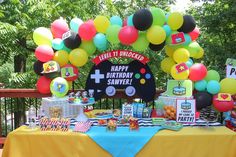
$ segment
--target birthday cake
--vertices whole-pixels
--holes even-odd
[[[174,87],[173,90],[173,94],[178,95],[182,95],[186,94],[186,89],[187,88],[183,87],[177,86],[179,87]]]
[[[191,103],[189,102],[183,102],[185,103],[181,103],[181,109],[183,109],[188,110],[186,109],[191,109]]]

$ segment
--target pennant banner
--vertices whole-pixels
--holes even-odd
[[[131,51],[127,50],[113,50],[115,51],[111,51],[103,53],[99,55],[95,58],[94,57],[93,62],[97,65],[102,62],[110,59],[111,58],[116,58],[120,57],[125,58],[131,58],[140,62],[144,64],[145,65],[148,61],[149,63],[149,58],[148,58],[145,56],[136,52]]]

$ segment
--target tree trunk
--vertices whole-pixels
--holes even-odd
[[[26,57],[22,55],[18,55],[14,56],[14,72],[26,72]]]
[[[23,98],[17,98],[16,102],[13,104],[15,104],[14,111],[14,125],[15,127],[19,127],[20,125],[24,124],[25,120],[26,120],[25,109],[25,99]],[[14,57],[14,70],[15,72],[19,72],[21,73],[26,72],[26,56],[22,55],[17,55],[15,56]]]

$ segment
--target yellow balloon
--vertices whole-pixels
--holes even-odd
[[[73,50],[72,50],[69,55],[69,60],[71,63],[72,64],[77,67],[80,67],[86,64],[88,60],[88,55],[86,51],[82,49],[78,48]]]
[[[176,80],[186,80],[188,78],[189,74],[189,70],[184,71],[179,73],[178,72],[176,69],[176,66],[179,64],[175,64],[177,65],[172,66],[171,71],[171,76]]]
[[[165,48],[165,53],[170,57],[172,57],[175,50],[172,46],[166,45]]]
[[[164,42],[166,38],[166,34],[165,30],[161,27],[156,25],[151,26],[147,31],[147,34],[146,35],[149,42],[153,44],[160,44]]]
[[[175,62],[179,63],[186,62],[189,60],[190,55],[187,49],[183,48],[178,48],[178,49],[174,51],[173,58],[175,61]]]
[[[94,24],[97,31],[97,32],[104,33],[105,34],[108,27],[109,27],[110,23],[110,22],[107,17],[103,16],[97,16],[94,20]]]
[[[73,89],[72,88],[72,82],[74,81],[67,81],[69,86],[69,90]]]
[[[172,30],[176,30],[180,28],[183,24],[184,21],[183,16],[183,15],[178,12],[173,12],[172,14],[171,12],[168,18],[167,23],[170,27]]]
[[[204,54],[204,52],[203,48],[200,47],[200,48],[199,52],[196,53],[195,58],[198,59],[202,58]]]
[[[170,57],[169,57],[165,58],[165,59],[161,61],[161,69],[165,72],[170,74],[171,72],[172,65],[173,66],[176,64],[174,60]]]
[[[51,32],[48,28],[42,27],[37,28],[35,31],[34,29],[33,35],[33,39],[36,44],[36,45],[40,46],[38,45],[47,45],[52,46],[52,44],[53,36]]]
[[[228,93],[232,95],[236,94],[236,80],[233,78],[226,78],[220,81],[220,93]]]
[[[69,60],[69,56],[67,52],[63,50],[58,50],[60,51],[56,51],[56,53],[54,55],[53,60],[57,62],[60,66],[61,67],[67,64]]]

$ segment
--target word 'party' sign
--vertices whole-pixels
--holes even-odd
[[[194,123],[195,121],[196,104],[195,99],[177,99],[177,112],[176,116],[177,116],[176,118],[177,122],[190,123]]]
[[[232,78],[236,79],[236,59],[234,59],[228,58],[226,62],[226,67],[227,65],[226,70],[226,77],[228,78]]]

